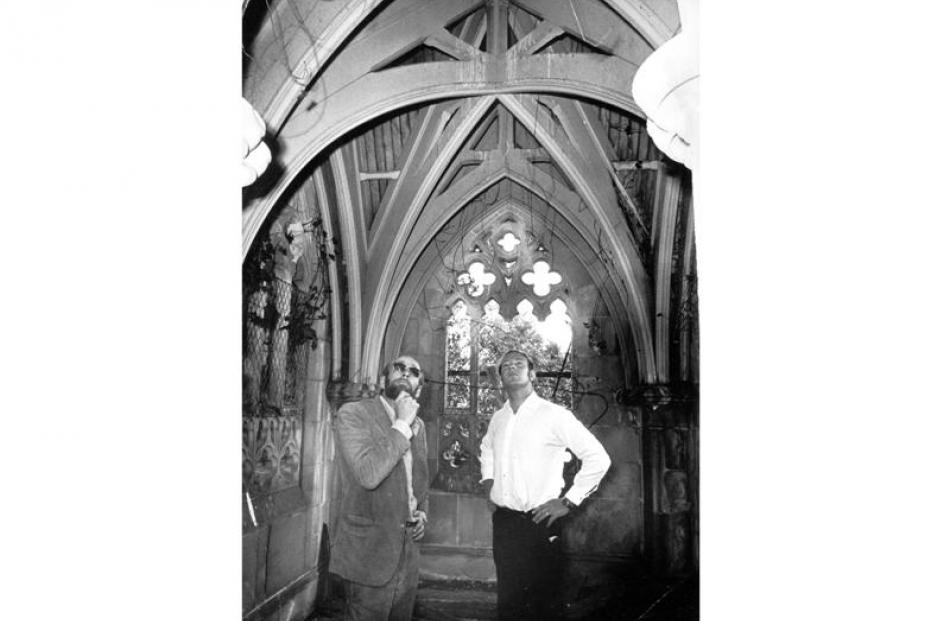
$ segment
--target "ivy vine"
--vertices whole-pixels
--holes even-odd
[[[313,324],[316,320],[327,319],[327,306],[331,293],[327,271],[328,262],[336,260],[335,247],[337,240],[331,238],[324,229],[320,217],[304,224],[304,231],[311,233],[320,258],[318,272],[310,286],[301,296],[293,306],[285,324],[279,328],[287,331],[289,343],[293,348],[309,343],[312,350],[316,349],[318,336]]]

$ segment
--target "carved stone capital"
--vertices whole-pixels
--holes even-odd
[[[663,406],[695,402],[698,398],[697,386],[693,384],[645,384],[637,387],[617,390],[614,395],[617,404],[625,406],[644,406],[656,410]]]
[[[360,383],[341,381],[343,380],[336,380],[329,383],[327,389],[327,397],[334,408],[338,408],[346,403],[357,401],[374,395],[375,391],[371,390],[368,385]]]
[[[660,406],[668,404],[672,401],[672,392],[669,385],[655,384],[653,385],[644,385],[630,389],[620,389],[615,394],[615,398],[618,404],[625,405],[647,406],[655,409]]]

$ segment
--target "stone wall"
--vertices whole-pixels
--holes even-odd
[[[245,418],[245,429],[274,429],[279,440],[272,445],[285,446],[294,442],[281,442],[281,428],[295,431],[299,449],[293,457],[286,451],[279,453],[273,467],[281,486],[275,491],[247,485],[242,505],[244,532],[242,540],[243,609],[245,621],[297,621],[309,617],[317,598],[318,582],[322,576],[319,566],[323,525],[328,522],[330,503],[329,494],[334,446],[330,424],[330,407],[326,397],[327,343],[322,339],[311,355],[305,386],[306,396],[298,426],[277,420],[259,422]],[[251,433],[244,443],[253,447],[256,436]],[[259,459],[254,462],[259,470],[264,469]],[[325,326],[321,326],[321,334],[325,334]]]

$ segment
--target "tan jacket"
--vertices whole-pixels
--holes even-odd
[[[427,464],[425,428],[423,423],[410,442],[402,433],[394,429],[381,401],[377,397],[343,405],[333,421],[337,450],[334,466],[335,504],[330,527],[330,570],[348,580],[371,586],[381,586],[390,580],[395,573],[405,538],[412,536],[405,524],[409,517],[405,467],[402,458],[405,449],[411,448],[413,459],[412,469],[413,489],[420,510],[427,511],[429,477]]]

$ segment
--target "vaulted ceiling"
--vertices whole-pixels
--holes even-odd
[[[270,216],[307,187],[336,228],[344,249],[349,306],[356,316],[349,327],[351,343],[362,352],[350,372],[377,368],[380,345],[397,296],[436,233],[478,196],[497,190],[499,204],[529,206],[537,201],[554,210],[583,254],[598,257],[608,272],[617,314],[630,324],[639,379],[648,382],[668,380],[666,344],[656,339],[668,321],[676,216],[681,199],[668,166],[645,133],[643,115],[629,94],[633,76],[651,51],[674,34],[679,26],[675,0],[631,0],[395,0],[384,2],[345,0],[251,0],[245,11],[245,97],[264,118],[274,158],[269,172],[245,192],[243,245],[245,256]],[[331,219],[328,204],[335,205],[338,216]]]

